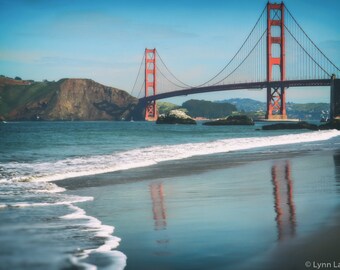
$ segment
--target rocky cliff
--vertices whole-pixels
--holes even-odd
[[[23,85],[0,83],[0,118],[8,120],[125,120],[130,120],[131,116],[137,119],[141,116],[136,111],[138,100],[124,91],[114,88],[105,86],[88,79],[63,79],[57,82],[35,82]]]

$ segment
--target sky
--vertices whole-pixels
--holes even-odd
[[[191,85],[196,85],[206,81],[219,72],[237,51],[251,30],[266,4],[266,0],[211,0],[207,1],[195,0],[151,0],[145,1],[127,0],[0,0],[0,74],[11,77],[19,76],[24,79],[43,80],[58,80],[62,78],[89,78],[103,84],[131,92],[145,48],[155,48],[169,68],[177,77]],[[340,0],[286,0],[285,4],[302,27],[315,43],[336,65],[340,67],[340,21],[339,16]],[[266,95],[265,91],[255,91],[239,90],[234,91],[210,93],[174,98],[167,100],[178,104],[191,98],[213,100],[233,98],[253,98],[265,102]],[[329,102],[329,88],[292,88],[287,90],[287,100],[298,103],[313,102]]]

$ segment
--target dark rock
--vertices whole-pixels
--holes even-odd
[[[261,128],[264,130],[289,130],[300,129],[319,130],[319,128],[317,125],[306,123],[308,122],[300,121],[302,122],[292,123],[278,123],[270,125],[266,125]]]
[[[254,123],[253,119],[245,115],[236,115],[232,116],[228,116],[227,118],[219,119],[215,121],[212,121],[203,123],[203,125],[215,126],[224,125],[254,125]]]
[[[340,130],[340,119],[335,119],[325,124],[320,125],[319,128],[321,130],[335,129]]]
[[[182,111],[178,110],[171,110],[170,112],[165,115],[160,115],[157,120],[156,123],[159,124],[192,124],[196,125],[196,121],[192,118]]]

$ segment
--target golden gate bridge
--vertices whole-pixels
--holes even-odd
[[[339,69],[320,49],[311,39],[283,3],[267,3],[251,31],[237,52],[225,66],[214,76],[208,80],[198,85],[190,85],[179,79],[167,66],[156,49],[146,49],[132,90],[131,94],[139,98],[141,103],[145,106],[145,120],[153,121],[157,119],[157,111],[156,100],[177,96],[209,92],[246,89],[267,89],[267,107],[266,118],[270,120],[282,120],[287,119],[286,104],[286,90],[290,87],[323,86],[331,86],[331,117],[340,116],[340,90]]]

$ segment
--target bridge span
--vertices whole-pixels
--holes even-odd
[[[155,49],[146,49],[140,67],[133,89],[131,94],[139,98],[141,103],[145,105],[145,120],[155,121],[158,117],[156,100],[179,96],[219,91],[255,89],[266,89],[267,108],[266,119],[287,119],[286,104],[287,88],[292,87],[330,86],[331,100],[331,114],[335,117],[340,116],[340,79],[340,70],[320,49],[310,38],[287,8],[284,3],[272,3],[268,2],[251,31],[240,48],[227,64],[214,76],[205,82],[195,86],[185,83],[172,73]],[[308,87],[306,92],[308,96]]]
[[[330,79],[313,79],[309,80],[294,80],[278,81],[274,81],[266,82],[268,81],[259,82],[239,83],[223,85],[218,85],[198,87],[188,88],[189,89],[175,90],[170,92],[160,93],[140,98],[140,102],[145,102],[145,103],[162,99],[174,97],[179,96],[185,96],[195,94],[205,93],[210,92],[227,91],[236,90],[259,89],[267,89],[268,87],[275,88],[282,87],[287,88],[291,87],[326,86],[331,86],[332,80]]]

